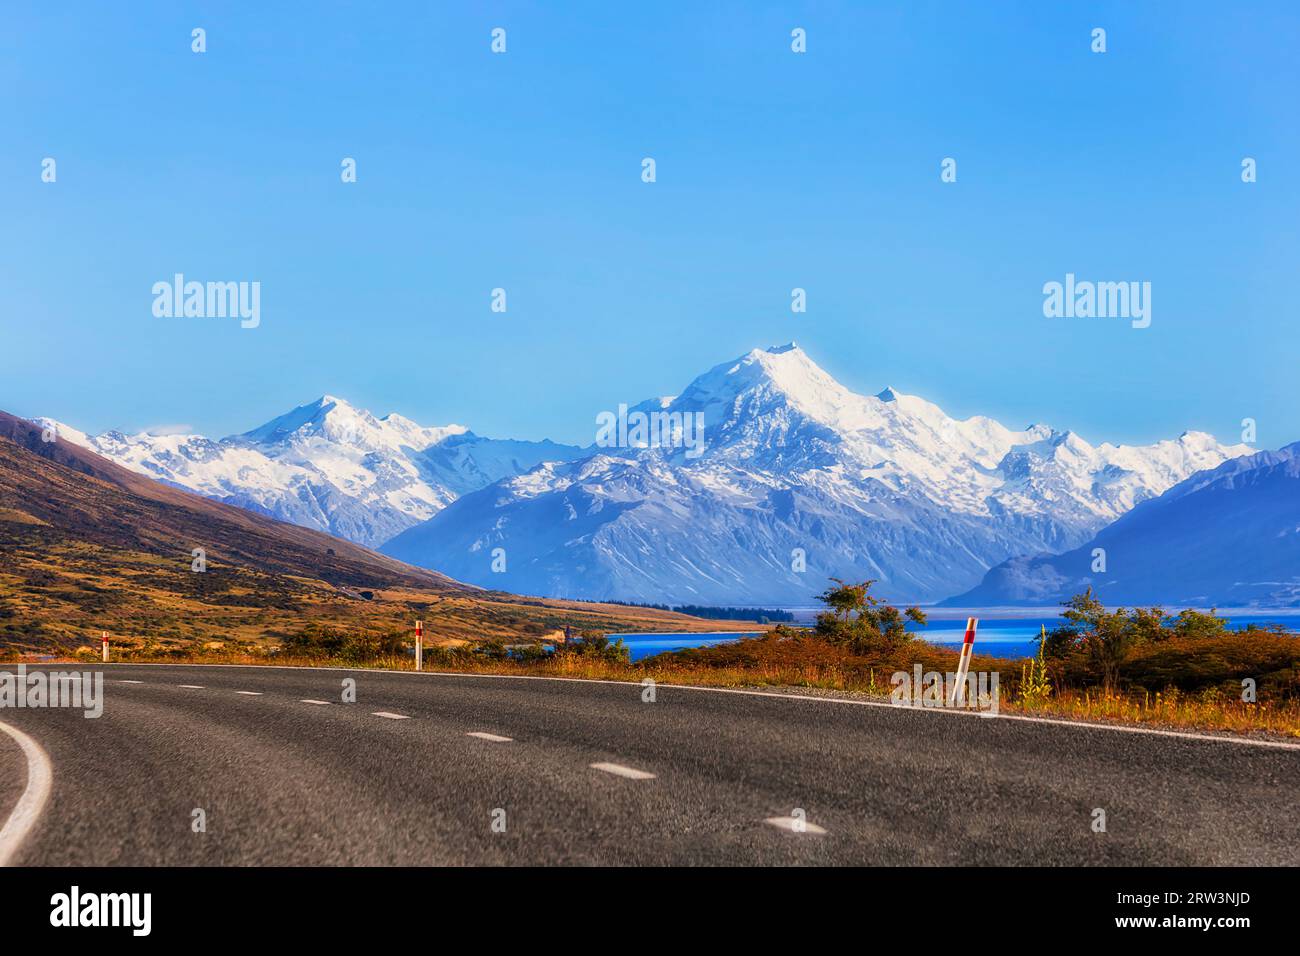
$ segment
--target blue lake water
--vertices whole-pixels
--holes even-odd
[[[745,637],[755,636],[760,632],[718,632],[714,633],[698,632],[696,633],[662,634],[609,634],[610,641],[621,637],[629,649],[631,661],[636,661],[648,656],[670,651],[693,647],[711,646]]]
[[[1009,658],[1033,656],[1037,651],[1037,638],[1044,624],[1049,630],[1064,622],[1058,615],[1030,610],[1006,612],[1008,616],[984,617],[977,611],[943,609],[942,611],[928,610],[929,622],[925,627],[909,626],[909,630],[930,643],[955,649],[962,643],[967,617],[972,615],[978,618],[975,647],[976,653]],[[610,640],[621,637],[628,646],[633,661],[664,652],[692,647],[711,646],[755,634],[731,632],[694,633],[628,634],[610,634]],[[1293,608],[1274,612],[1221,613],[1231,627],[1242,628],[1250,624],[1280,623],[1292,630],[1300,630],[1300,615]],[[795,614],[795,625],[808,625],[814,620],[817,608],[786,608]]]

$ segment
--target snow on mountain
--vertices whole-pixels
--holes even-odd
[[[1300,442],[1279,449],[1234,459],[1195,474],[1155,498],[1138,505],[1081,546],[1060,555],[1019,556],[992,568],[976,588],[943,602],[954,606],[1053,605],[1091,586],[1106,604],[1227,607],[1300,605]]]
[[[1078,544],[1128,510],[1191,474],[1252,450],[1218,445],[1211,436],[1193,432],[1146,447],[1091,445],[1078,436],[1037,425],[1016,432],[989,418],[952,419],[931,402],[887,388],[875,396],[861,396],[842,386],[793,344],[749,353],[708,370],[676,397],[648,400],[627,411],[704,422],[704,451],[695,457],[681,447],[592,448],[580,459],[549,463],[471,493],[384,545],[385,553],[485,586],[553,596],[710,603],[804,603],[822,589],[829,575],[877,578],[890,598],[932,600],[977,583],[987,569],[1013,555],[1063,550]],[[506,571],[492,571],[497,548],[504,549]]]
[[[243,434],[215,440],[199,435],[128,435],[116,430],[92,437],[58,424],[59,435],[135,471],[201,494],[373,547],[427,519],[459,495],[532,468],[544,459],[573,457],[580,450],[553,443],[483,439],[459,425],[425,427],[394,413],[381,418],[328,394]]]

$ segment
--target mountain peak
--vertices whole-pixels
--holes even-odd
[[[334,395],[326,394],[312,402],[301,406],[241,436],[243,440],[264,446],[305,442],[324,441],[359,452],[380,451],[393,452],[405,447],[423,450],[451,436],[465,433],[468,429],[463,425],[423,426],[397,413],[391,413],[381,418]]]
[[[673,404],[682,408],[699,409],[710,407],[729,412],[738,396],[756,391],[780,392],[793,402],[821,405],[829,399],[833,401],[848,392],[792,342],[785,345],[754,349],[734,360],[718,365],[694,379]]]
[[[313,401],[298,407],[242,435],[245,439],[260,443],[277,442],[295,433],[306,432],[318,433],[329,423],[344,419],[355,419],[359,417],[368,417],[368,413],[360,412],[344,400],[331,395],[326,394]]]

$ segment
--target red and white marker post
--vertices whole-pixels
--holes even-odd
[[[105,664],[109,662],[109,640],[107,632],[103,630],[102,635],[102,660]]]
[[[978,620],[972,617],[968,619],[957,671],[955,683],[951,697],[951,703],[955,706],[965,702],[965,696],[967,676],[972,655]]]
[[[423,628],[422,621],[417,620],[415,632],[416,636],[416,645],[415,649],[416,659],[416,671],[422,670],[422,646]]]

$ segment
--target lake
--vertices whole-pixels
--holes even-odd
[[[945,647],[958,648],[963,640],[967,616],[975,616],[979,619],[975,644],[976,653],[1008,658],[1033,656],[1037,651],[1037,638],[1043,625],[1050,630],[1063,622],[1058,614],[1040,609],[994,609],[992,613],[985,609],[925,609],[930,622],[926,627],[908,626],[909,630],[931,643]],[[731,632],[698,632],[694,633],[609,634],[611,640],[621,637],[628,646],[633,661],[664,652],[692,647],[710,646],[756,634]],[[1300,609],[1265,611],[1220,612],[1233,628],[1243,628],[1248,625],[1280,623],[1293,630],[1300,629]],[[819,608],[781,608],[794,614],[796,625],[810,625],[814,620]]]
[[[610,641],[621,638],[629,648],[631,661],[635,661],[664,652],[693,647],[711,646],[745,637],[753,637],[762,632],[695,632],[697,633],[635,634],[609,634]]]

